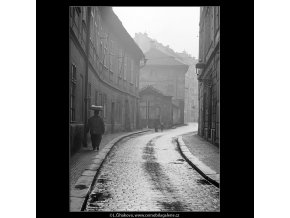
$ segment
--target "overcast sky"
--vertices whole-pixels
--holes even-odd
[[[198,47],[199,21],[199,7],[113,7],[113,10],[119,18],[126,29],[133,39],[136,33],[141,32],[147,32],[148,36],[156,40],[164,45],[169,45],[173,50],[177,52],[181,52],[184,50],[193,56],[198,58]]]

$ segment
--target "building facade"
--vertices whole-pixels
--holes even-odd
[[[192,122],[198,122],[198,82],[196,73],[195,64],[199,61],[193,57],[188,54],[185,51],[181,53],[177,53],[181,58],[183,62],[189,65],[188,71],[186,72],[185,77],[185,98],[184,103],[185,101],[184,112],[184,117],[185,123]]]
[[[172,103],[178,108],[180,112],[176,115],[176,119],[173,119],[173,124],[184,124],[184,101],[185,79],[185,73],[187,72],[188,66],[171,57],[166,54],[155,48],[151,48],[148,52],[144,53],[147,60],[145,67],[141,69],[140,74],[140,88],[150,85],[162,93],[167,96],[172,96]]]
[[[158,90],[154,88],[155,87],[149,85],[141,89],[139,93],[140,97],[140,119],[141,127],[145,127],[154,128],[154,124],[156,120],[158,120],[163,123],[165,128],[168,128],[172,126],[173,122],[173,109],[174,105],[172,103],[172,96],[166,96]]]
[[[145,58],[143,53],[125,29],[120,21],[113,11],[111,7],[90,7],[84,6],[78,7],[70,7],[69,48],[69,81],[70,93],[69,91],[70,107],[69,113],[70,121],[70,146],[72,152],[88,142],[86,141],[91,139],[85,136],[84,129],[88,118],[94,114],[90,109],[91,104],[102,105],[104,109],[100,115],[104,118],[106,133],[125,130],[129,131],[139,127],[138,111],[139,107],[139,77],[140,61]]]
[[[195,69],[195,65],[197,60],[189,54],[184,51],[181,53],[176,52],[169,47],[168,45],[166,46],[149,37],[147,33],[136,33],[134,39],[144,53],[148,52],[152,47],[155,48],[169,56],[173,57],[180,62],[184,64],[189,66],[187,72],[185,73],[184,84],[182,82],[182,90],[183,94],[184,107],[183,105],[184,111],[182,112],[184,115],[184,123],[193,122],[198,122],[198,84],[197,77]],[[174,84],[171,85],[174,86]]]
[[[208,7],[201,7],[200,11],[199,52],[199,63],[195,64],[198,69],[199,93],[199,117],[198,134],[202,137],[214,144],[219,145],[220,141],[220,93],[220,7],[216,6]]]

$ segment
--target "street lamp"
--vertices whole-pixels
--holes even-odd
[[[205,63],[203,63],[199,58],[199,62],[195,65],[196,71],[197,76],[199,76],[198,70],[201,69],[199,70],[203,70],[205,67]]]
[[[203,63],[200,59],[199,62],[195,65],[196,71],[197,76],[199,81],[206,85],[210,87],[212,85],[212,81],[210,79],[200,78],[200,73],[199,75],[198,69],[202,70],[203,71],[205,67],[205,65],[207,64]]]

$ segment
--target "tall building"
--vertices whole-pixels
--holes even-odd
[[[101,115],[105,123],[106,133],[124,130],[132,130],[138,128],[139,123],[139,98],[138,94],[139,90],[139,77],[140,61],[144,58],[144,54],[123,26],[121,22],[110,7],[105,7],[97,6],[93,7],[83,6],[70,7],[69,48],[69,62],[70,106],[69,110],[70,124],[70,144],[71,152],[73,152],[82,146],[89,139],[84,132],[85,125],[89,117],[92,116],[91,105],[102,105],[104,109]]]
[[[149,37],[148,37],[147,33],[136,33],[134,39],[144,53],[148,60],[146,65],[140,72],[140,88],[148,85],[152,85],[166,96],[172,96],[172,101],[178,109],[177,116],[174,115],[173,123],[197,122],[198,112],[198,106],[197,90],[198,92],[197,80],[195,72],[195,59],[185,52],[181,53],[177,53],[167,46],[164,45]]]
[[[184,103],[185,101],[184,112],[184,117],[185,123],[192,122],[198,122],[198,82],[196,73],[195,64],[199,61],[193,57],[184,51],[185,52],[179,53],[177,53],[182,59],[184,63],[188,64],[189,66],[188,70],[185,75],[185,98]]]
[[[189,66],[177,60],[173,57],[166,54],[155,48],[151,48],[148,52],[144,53],[147,60],[145,67],[141,69],[140,74],[140,89],[150,85],[161,92],[166,96],[172,96],[172,103],[178,107],[178,112],[176,117],[173,112],[173,124],[184,124],[184,100],[185,78],[185,74]],[[160,115],[164,114],[161,110]]]
[[[178,107],[173,104],[172,103],[172,96],[167,96],[162,93],[162,92],[150,85],[149,85],[142,88],[139,93],[140,97],[140,112],[141,126],[144,127],[154,128],[155,121],[158,120],[163,123],[165,128],[171,127],[173,124],[174,119],[177,119]]]
[[[199,117],[198,134],[202,137],[214,144],[219,145],[220,141],[220,116],[219,118],[220,110],[220,7],[216,6],[209,6],[205,7],[201,7],[200,9],[199,54],[199,63],[195,64],[198,69],[199,93]]]

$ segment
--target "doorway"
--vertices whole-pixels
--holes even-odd
[[[83,79],[83,75],[80,74],[80,83],[81,97],[82,101],[81,106],[81,119],[84,123],[85,122],[84,115],[84,92]]]
[[[114,118],[115,112],[115,104],[116,103],[112,102],[111,107],[111,133],[114,133],[114,120],[115,116]]]

